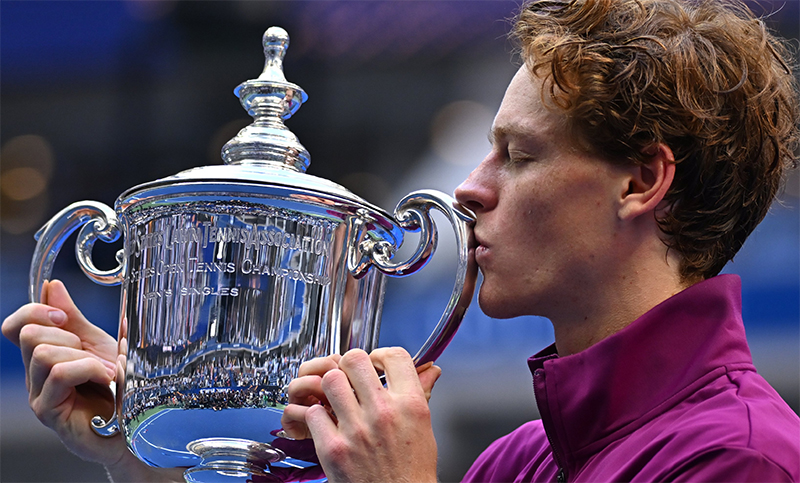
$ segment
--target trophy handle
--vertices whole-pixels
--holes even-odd
[[[115,402],[114,409],[114,412],[111,417],[107,420],[101,416],[97,415],[90,420],[91,427],[96,434],[103,437],[112,437],[119,433],[120,428],[117,417],[117,406]],[[115,381],[111,381],[109,388],[112,392],[115,401],[117,400],[117,385]]]
[[[117,285],[123,280],[124,262],[124,250],[117,251],[116,258],[119,264],[116,268],[106,271],[97,269],[91,259],[91,254],[95,241],[99,239],[109,243],[116,241],[121,236],[116,213],[105,204],[93,201],[80,201],[72,204],[62,210],[47,222],[34,236],[37,241],[30,270],[29,284],[29,298],[31,302],[40,303],[44,282],[50,279],[55,260],[65,240],[77,229],[82,227],[76,243],[76,254],[80,267],[89,278],[102,285]]]
[[[348,260],[348,267],[353,275],[358,278],[365,275],[371,265],[387,275],[400,277],[410,275],[425,266],[435,250],[438,238],[436,227],[430,215],[430,208],[436,208],[447,216],[455,233],[458,256],[458,265],[455,284],[446,308],[434,330],[414,357],[415,364],[419,366],[438,358],[452,339],[462,320],[471,301],[477,277],[477,266],[470,254],[470,237],[474,216],[450,196],[436,190],[419,190],[406,195],[398,204],[395,210],[395,217],[399,225],[407,231],[420,231],[420,241],[416,251],[407,261],[394,263],[392,259],[395,249],[391,243],[367,238],[356,247],[351,245]],[[354,229],[359,232],[357,240],[361,239],[366,229],[367,220],[356,218]]]
[[[109,243],[116,241],[120,236],[117,217],[113,209],[102,203],[93,201],[80,201],[72,204],[62,210],[47,222],[35,235],[37,242],[31,266],[29,280],[29,297],[31,302],[40,303],[42,298],[42,289],[45,281],[50,279],[55,260],[64,242],[76,229],[81,228],[76,241],[76,254],[80,267],[89,278],[102,285],[115,285],[122,282],[124,267],[124,250],[117,251],[116,258],[119,264],[115,269],[104,271],[97,269],[92,261],[91,254],[95,242],[98,238]],[[92,428],[98,435],[109,437],[118,433],[119,429],[115,411],[114,415],[107,421],[100,416],[93,417],[91,421]],[[110,385],[112,392],[116,393],[116,385],[113,380]]]

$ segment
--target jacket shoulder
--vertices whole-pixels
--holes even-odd
[[[653,477],[662,480],[705,481],[800,481],[800,418],[761,376],[750,370],[741,371],[733,370],[714,383],[703,388],[671,410],[666,412],[628,438],[627,445],[635,445],[638,449],[633,453],[648,457],[641,470],[645,473],[654,470]]]
[[[720,377],[685,396],[677,405],[657,409],[658,414],[623,437],[598,442],[603,444],[586,455],[578,455],[581,474],[588,479],[614,481],[785,481],[800,481],[800,418],[754,370],[728,370]]]
[[[694,482],[710,482],[714,481],[737,482],[798,482],[796,468],[793,476],[785,467],[772,460],[762,452],[743,447],[726,447],[709,450],[695,455],[668,473],[663,479],[667,481]]]

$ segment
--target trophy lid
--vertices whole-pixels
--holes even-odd
[[[149,200],[171,196],[184,196],[213,190],[226,192],[233,198],[241,191],[251,194],[261,191],[269,198],[285,197],[297,200],[296,207],[307,199],[326,205],[335,205],[345,214],[358,213],[374,220],[394,238],[402,239],[402,233],[386,212],[364,200],[342,186],[331,181],[305,173],[310,163],[310,155],[297,138],[284,124],[284,120],[292,116],[307,99],[307,94],[297,85],[287,81],[283,71],[283,59],[289,44],[289,35],[281,27],[270,27],[263,35],[265,65],[260,76],[240,84],[234,91],[246,111],[254,118],[254,122],[243,129],[221,149],[224,165],[203,166],[183,171],[175,175],[133,187],[121,195],[116,204],[118,211]]]

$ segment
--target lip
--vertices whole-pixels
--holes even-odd
[[[485,259],[488,255],[489,247],[483,240],[473,233],[470,242],[470,250],[474,252],[475,260],[480,264],[480,259]]]

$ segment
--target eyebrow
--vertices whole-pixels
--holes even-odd
[[[523,140],[527,143],[533,143],[538,145],[539,141],[535,133],[516,125],[509,126],[492,126],[488,132],[488,139],[491,144],[494,145],[498,138],[508,139],[509,138],[514,138],[518,140]]]

